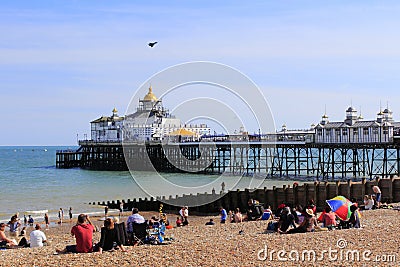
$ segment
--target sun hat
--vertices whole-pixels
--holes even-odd
[[[315,215],[314,214],[312,209],[306,209],[306,213],[311,216]]]

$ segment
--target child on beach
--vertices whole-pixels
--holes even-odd
[[[182,217],[177,217],[176,224],[177,228],[178,227],[184,226],[183,225],[181,218]]]

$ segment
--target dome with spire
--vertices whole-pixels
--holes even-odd
[[[112,113],[118,113],[118,111],[114,106],[114,110],[113,108]]]
[[[150,85],[148,93],[145,96],[143,100],[148,101],[156,101],[158,100],[156,96],[154,95],[152,91],[152,87]]]

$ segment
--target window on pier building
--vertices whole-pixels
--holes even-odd
[[[348,134],[348,129],[342,129],[342,135],[344,135],[344,136]]]
[[[358,128],[354,128],[353,131],[353,135],[356,136],[358,135]]]
[[[329,136],[331,135],[332,129],[326,129],[326,135]]]
[[[369,128],[363,128],[363,135],[369,135]]]
[[[388,127],[384,126],[386,127],[383,127],[383,134],[386,134],[384,135],[388,134]]]
[[[377,135],[379,132],[378,126],[377,128],[376,126],[373,130],[373,134]]]
[[[317,133],[320,137],[322,134],[322,129],[318,129],[317,132]]]

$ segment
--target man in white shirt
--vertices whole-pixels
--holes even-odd
[[[127,222],[127,231],[129,232],[133,232],[133,229],[132,224],[135,223],[139,224],[144,223],[145,223],[145,219],[137,212],[139,212],[137,208],[133,208],[132,213],[133,214],[129,216]]]
[[[38,224],[36,224],[35,229],[35,230],[30,233],[30,246],[31,248],[36,247],[43,247],[43,243],[47,242],[47,239],[44,233],[40,230],[41,228],[42,227]]]

